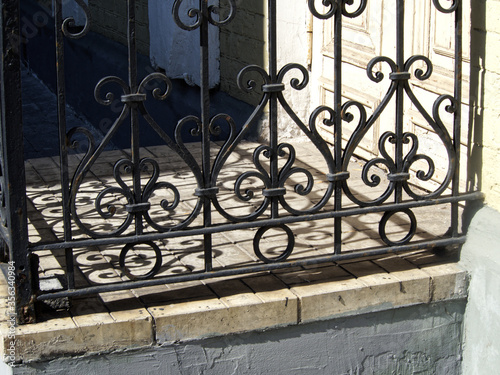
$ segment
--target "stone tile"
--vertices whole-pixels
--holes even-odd
[[[387,271],[394,277],[400,281],[400,292],[406,294],[411,299],[412,303],[426,303],[430,301],[430,276],[399,256],[395,255],[396,256],[389,256],[381,259],[373,260],[373,262]]]
[[[96,297],[88,296],[85,298],[81,298],[72,300],[70,311],[72,317],[77,326],[81,327],[88,326],[109,324],[114,321],[102,301]]]
[[[178,283],[170,285],[161,285],[153,287],[147,287],[138,289],[133,293],[138,296],[143,303],[148,307],[162,305],[169,303],[176,303],[182,301],[215,298],[216,296],[211,289],[199,281],[191,282]]]
[[[19,361],[47,360],[65,355],[89,354],[105,351],[145,346],[153,343],[153,330],[152,319],[145,309],[141,308],[109,312],[101,300],[95,297],[74,299],[70,312],[72,316],[62,312],[54,313],[44,316],[46,320],[39,323],[20,326],[16,328],[16,353]]]
[[[387,246],[374,232],[368,231],[354,233],[347,238],[342,240],[342,251],[353,251],[372,248],[383,246]]]
[[[354,311],[359,311],[368,305],[367,303],[370,293],[362,293],[366,288],[363,283],[353,278],[348,279],[298,285],[291,288],[291,291],[298,296],[300,305],[300,322],[308,322],[325,319]]]
[[[55,358],[64,355],[88,354],[120,349],[151,345],[153,341],[152,321],[149,315],[142,319],[128,319],[116,320],[111,317],[109,313],[95,313],[89,311],[89,314],[79,315],[74,318],[68,317],[60,317],[39,323],[19,326],[16,333],[16,344],[19,360],[25,361]]]
[[[264,275],[260,276],[243,278],[243,282],[253,290],[256,294],[264,303],[268,303],[278,301],[285,301],[286,308],[290,304],[297,306],[297,298],[280,279],[273,275]]]
[[[404,282],[381,268],[371,261],[346,263],[342,267],[359,278],[351,278],[340,280],[318,282],[307,285],[303,284],[292,287],[292,291],[299,297],[301,306],[301,321],[305,322],[331,318],[348,314],[359,314],[387,309],[412,304],[426,302],[428,298],[425,292],[425,282],[421,282],[418,278],[406,280]],[[424,277],[424,280],[428,281],[428,277]]]
[[[387,272],[372,261],[362,261],[360,262],[355,262],[343,265],[342,267],[352,274],[357,277],[357,280],[363,282],[372,292],[371,296],[372,300],[371,304],[376,305],[377,301],[394,306],[400,306],[424,302],[418,292],[414,294],[408,294],[400,280],[390,273]],[[405,283],[410,286],[412,281]],[[427,292],[428,288],[423,290]]]
[[[316,250],[319,255],[327,255],[332,253],[334,244],[333,229],[333,222],[324,220],[322,221],[310,221],[291,224],[290,227],[295,235],[297,241],[302,242],[307,245]]]
[[[257,290],[256,294],[246,285],[239,280],[226,280],[222,282],[211,283],[210,286],[221,298],[204,299],[193,301],[181,302],[163,306],[156,306],[149,309],[156,322],[157,338],[160,343],[201,338],[240,332],[244,332],[297,323],[297,302],[291,293],[275,291],[263,290],[254,279],[249,281]],[[268,282],[277,282],[272,279]]]
[[[211,299],[197,300],[169,304],[148,308],[149,313],[153,316],[156,328],[156,338],[158,343],[173,342],[213,336],[228,333],[228,329],[223,329],[224,318],[228,315],[226,306],[216,298]]]
[[[87,349],[82,340],[82,336],[77,334],[78,331],[77,326],[71,317],[62,315],[56,319],[38,323],[18,326],[16,332],[16,350],[17,359],[21,361],[37,360],[51,358],[72,353],[84,353]]]
[[[215,244],[213,252],[214,252],[214,257],[218,264],[219,264],[223,267],[232,267],[248,265],[254,263],[257,259],[256,255],[252,256],[249,253],[235,244],[230,242],[221,241],[219,244]]]
[[[26,164],[30,165],[33,169],[40,172],[43,171],[51,171],[55,170],[56,171],[58,170],[57,165],[51,157],[43,157],[45,158],[30,159],[26,161]]]
[[[430,251],[425,250],[421,250],[407,254],[402,254],[402,257],[418,267],[424,267],[430,265],[434,265],[449,262],[449,260],[447,257],[443,257],[437,254]]]
[[[445,264],[433,265],[422,267],[422,271],[429,275],[431,278],[431,300],[436,301],[460,298],[467,298],[468,282],[468,277],[467,272],[454,263]]]
[[[353,277],[343,269],[337,266],[329,266],[325,267],[320,267],[304,269],[291,270],[287,272],[283,271],[275,274],[285,285],[290,286],[305,285],[329,280],[332,281],[344,280]]]

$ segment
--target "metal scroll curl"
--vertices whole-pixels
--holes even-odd
[[[263,83],[262,86],[263,87],[272,83],[270,77],[266,71],[261,66],[255,65],[248,65],[240,71],[237,77],[237,84],[240,89],[241,90],[247,93],[253,92],[257,86],[257,82],[254,77],[255,73],[261,78]],[[263,99],[267,104],[267,100],[269,97],[269,92],[263,92],[266,94]]]
[[[144,94],[148,89],[152,89],[151,93],[154,99],[159,100],[165,100],[170,94],[172,90],[172,84],[169,78],[165,74],[157,72],[153,72],[146,76],[140,83],[138,87],[138,93]],[[162,82],[165,86],[165,90],[163,90],[152,83],[157,82]]]
[[[199,28],[204,21],[204,17],[202,9],[190,8],[187,11],[187,16],[194,21],[191,23],[187,23],[182,20],[181,17],[182,6],[185,0],[176,0],[173,5],[172,12],[175,23],[183,30],[191,31]],[[207,11],[207,21],[214,26],[222,26],[227,24],[232,21],[236,13],[236,0],[226,0],[228,4],[227,5],[229,10],[227,15],[221,19],[220,18],[222,11],[222,7],[214,5],[208,6]]]
[[[220,133],[221,125],[229,128],[229,134],[227,138],[219,151],[213,165],[211,173],[211,186],[217,187],[220,173],[224,166],[226,161],[246,135],[256,124],[271,96],[271,92],[263,92],[261,101],[247,120],[243,125],[241,130],[237,133],[235,121],[228,114],[220,114],[213,117],[210,122],[209,127],[211,134],[216,134]],[[252,178],[256,178],[266,184],[267,173],[262,167],[259,159],[261,155],[270,155],[263,145],[255,150],[253,158],[254,163],[257,167],[257,171],[249,171],[239,176],[236,181],[234,187],[234,192],[237,198],[244,202],[250,202],[255,196],[255,190],[251,189],[243,189],[244,182]],[[260,83],[263,87],[271,84],[271,79],[267,73],[262,67],[255,65],[249,65],[240,71],[237,78],[237,83],[240,89],[247,93],[253,92]],[[257,209],[245,215],[236,216],[229,213],[222,205],[217,195],[210,196],[214,206],[221,215],[227,219],[234,222],[239,222],[256,219],[263,213],[269,204],[269,200],[265,199],[263,202],[259,203]]]
[[[130,88],[124,80],[119,77],[113,76],[105,77],[98,82],[94,90],[94,97],[97,102],[102,105],[108,106],[112,104],[115,100],[115,96],[113,92],[109,91],[106,94],[104,99],[101,95],[101,92],[104,86],[113,83],[117,84],[122,90],[124,95],[130,94]]]
[[[421,81],[427,80],[431,77],[433,70],[433,65],[429,58],[425,56],[421,55],[413,55],[406,61],[404,66],[405,72],[410,72],[412,65],[416,62],[420,61],[424,63],[427,69],[424,71],[421,69],[415,69],[414,74],[415,78]]]
[[[346,181],[343,186],[345,192],[349,199],[361,206],[377,205],[386,201],[395,189],[396,184],[400,183],[408,195],[415,199],[433,198],[441,195],[451,182],[455,168],[456,158],[452,140],[440,116],[440,108],[445,101],[450,101],[449,105],[444,109],[451,114],[457,110],[457,104],[454,98],[448,95],[441,95],[434,104],[432,116],[428,114],[414,94],[409,83],[412,66],[417,62],[422,62],[425,68],[414,69],[413,76],[420,81],[429,79],[432,74],[433,68],[431,61],[427,57],[420,55],[414,55],[405,62],[403,71],[398,71],[397,65],[392,59],[382,56],[372,59],[367,66],[367,74],[369,79],[377,83],[381,82],[385,77],[381,71],[375,71],[375,66],[379,63],[386,63],[391,69],[389,76],[391,83],[386,94],[379,105],[370,117],[366,120],[366,112],[363,106],[357,102],[351,101],[344,104],[341,113],[342,118],[349,123],[355,117],[349,112],[356,108],[360,115],[360,120],[345,149],[343,160],[343,169],[347,168],[352,155],[369,129],[373,126],[394,95],[398,86],[401,85],[411,101],[439,137],[448,154],[448,161],[447,175],[435,190],[428,193],[416,192],[409,182],[412,166],[418,161],[422,161],[427,164],[427,170],[419,169],[414,176],[421,181],[429,181],[435,175],[435,166],[433,161],[429,156],[418,153],[419,143],[416,135],[408,132],[404,133],[399,141],[394,132],[386,132],[380,137],[378,145],[381,156],[368,161],[364,166],[362,172],[362,180],[369,187],[375,187],[380,185],[381,179],[377,174],[371,174],[371,170],[377,165],[384,166],[387,170],[388,185],[384,192],[376,198],[369,201],[364,201],[357,198],[350,190]],[[394,159],[387,152],[387,143],[394,144],[398,142],[410,145],[410,151],[402,157],[403,162],[399,171]]]
[[[376,65],[380,63],[385,63],[389,66],[391,70],[391,74],[395,74],[398,70],[397,65],[393,60],[388,57],[384,56],[377,56],[369,61],[366,68],[367,74],[369,79],[376,83],[380,82],[385,78],[384,74],[380,70],[374,71]]]
[[[284,143],[279,145],[278,150],[280,156],[285,156],[285,149],[288,150],[288,159],[278,175],[279,186],[283,188],[288,180],[294,175],[299,174],[303,175],[306,178],[307,182],[305,186],[301,183],[294,184],[294,192],[299,195],[305,196],[311,193],[314,185],[314,179],[310,171],[304,168],[296,167],[292,167],[296,159],[296,153],[294,148],[289,144]],[[296,215],[318,211],[318,207],[308,210],[298,210],[289,205],[285,197],[285,193],[284,195],[279,195],[279,199],[282,206],[289,212]]]
[[[354,0],[343,0],[342,3],[342,14],[347,17],[350,18],[355,18],[359,16],[365,11],[367,4],[368,0],[357,0],[359,1],[359,5],[353,10],[349,10],[348,6],[354,5],[356,1]]]
[[[185,146],[182,137],[182,128],[193,119],[187,118],[180,121],[175,130],[175,141],[169,137],[148,112],[144,103],[147,98],[147,92],[150,91],[153,98],[157,100],[165,100],[171,92],[172,83],[164,74],[155,72],[146,76],[137,87],[136,92],[132,92],[129,86],[119,77],[109,76],[102,79],[95,87],[94,96],[98,103],[108,106],[116,101],[114,91],[109,91],[103,96],[101,92],[108,85],[114,84],[122,91],[121,100],[121,112],[97,146],[91,133],[83,128],[72,129],[67,135],[68,143],[72,144],[79,134],[87,139],[87,150],[74,174],[71,185],[71,213],[73,219],[82,232],[94,238],[100,238],[119,235],[125,232],[134,220],[144,220],[156,231],[166,231],[184,228],[194,220],[201,210],[199,201],[191,213],[175,218],[175,211],[180,201],[180,192],[172,183],[160,180],[160,168],[158,163],[150,158],[142,158],[136,166],[130,159],[121,159],[116,162],[113,169],[113,176],[117,186],[104,187],[95,197],[94,206],[97,216],[104,220],[92,226],[78,209],[79,201],[92,199],[82,194],[82,184],[92,167],[131,112],[131,108],[137,109],[152,129],[156,131],[169,147],[185,161],[197,180],[201,185],[201,172],[197,162]],[[151,174],[138,196],[126,182],[125,175],[129,174],[140,178],[145,171]],[[159,209],[153,214],[151,202],[159,199]],[[192,133],[200,132],[199,126],[195,126]],[[164,89],[152,82],[161,82]],[[165,197],[161,198],[162,193],[169,193]],[[107,223],[111,219],[114,224]],[[168,220],[168,225],[162,222]]]
[[[444,109],[448,113],[452,114],[456,112],[458,108],[458,104],[455,98],[449,95],[442,95],[438,97],[434,103],[431,117],[415,96],[408,83],[405,83],[405,91],[415,106],[440,139],[446,151],[448,158],[448,163],[446,175],[435,190],[428,193],[419,193],[415,192],[411,185],[406,182],[402,185],[405,190],[412,198],[417,199],[434,198],[440,196],[449,186],[453,178],[457,161],[457,156],[454,148],[453,141],[448,131],[441,118],[440,110],[445,102],[451,103],[446,105]],[[411,165],[420,160],[426,161],[428,165],[428,173],[421,170],[417,171],[416,177],[422,181],[430,180],[434,174],[434,164],[428,156],[415,153],[418,147],[418,139],[414,134],[411,138],[413,145],[409,153],[405,158],[403,167],[405,171],[409,172]]]
[[[346,146],[343,157],[342,164],[342,171],[348,171],[349,163],[358,145],[384,109],[389,99],[384,102],[384,100],[368,120],[366,111],[363,105],[359,102],[351,101],[344,103],[341,113],[342,119],[347,122],[352,122],[357,117],[359,117],[358,123]],[[370,187],[377,187],[381,182],[380,176],[375,175],[368,176],[371,168],[380,163],[394,170],[392,158],[390,158],[385,149],[385,142],[391,138],[394,133],[389,132],[381,136],[379,143],[379,149],[384,157],[371,160],[366,163],[362,171],[362,179],[365,184]],[[343,189],[347,197],[355,203],[361,206],[365,206],[376,205],[385,201],[390,195],[394,188],[390,184],[383,193],[378,197],[370,201],[358,199],[350,190],[348,181],[343,181]],[[354,107],[358,113],[356,117],[352,112]],[[390,96],[392,89],[390,87],[388,96]]]
[[[451,1],[451,4],[447,7],[442,5],[441,2],[444,0],[432,0],[434,4],[434,5],[440,12],[447,13],[452,13],[456,11],[459,5],[461,0],[446,0],[447,2]]]
[[[311,12],[314,16],[320,19],[328,19],[334,16],[337,12],[339,8],[343,15],[349,18],[355,18],[362,14],[365,10],[367,5],[367,0],[322,0],[321,2],[322,6],[328,8],[322,12],[318,9],[317,4],[318,0],[308,0],[308,5]],[[355,5],[354,9],[349,8],[353,5]],[[360,2],[359,3],[356,8],[356,3]]]
[[[320,12],[317,7],[316,2],[316,0],[308,0],[308,5],[311,12],[314,16],[320,19],[328,19],[334,16],[338,8],[338,6],[337,1],[333,0],[322,0],[322,4],[324,7],[328,7],[328,9],[324,12]]]
[[[329,113],[329,118],[324,118],[323,123],[328,126],[334,125],[335,112],[331,109],[325,106],[321,106],[312,112],[307,127],[292,109],[286,100],[283,94],[283,89],[277,92],[278,100],[282,107],[292,120],[299,128],[311,141],[316,148],[321,154],[324,159],[328,169],[327,177],[329,183],[325,192],[321,198],[314,206],[307,209],[299,210],[293,208],[287,203],[284,195],[279,196],[280,202],[287,211],[295,215],[315,213],[325,206],[333,193],[335,176],[338,176],[332,154],[326,142],[317,131],[316,123],[319,117],[323,113]],[[294,191],[300,195],[307,195],[312,191],[314,183],[312,176],[301,168],[292,167],[295,160],[295,150],[290,144],[283,144],[278,147],[278,152],[283,154],[286,148],[289,152],[289,160],[282,169],[279,175],[279,186],[283,187],[288,179],[293,175],[297,173],[303,174],[307,179],[307,186],[296,185]],[[282,84],[287,74],[293,71],[297,71],[301,73],[301,79],[297,78],[290,79],[290,87],[296,90],[301,90],[305,88],[309,81],[309,77],[307,69],[301,65],[293,63],[285,65],[278,73],[278,83]]]
[[[208,7],[209,15],[209,22],[214,25],[218,26],[222,26],[227,24],[232,21],[235,16],[236,12],[236,0],[226,0],[228,4],[229,11],[226,17],[221,19],[215,20],[214,15],[219,17],[222,11],[222,7],[213,5]]]
[[[261,161],[261,156],[268,158],[270,157],[272,150],[269,146],[261,145],[255,149],[253,156],[253,160],[256,170],[247,171],[238,176],[234,184],[234,193],[239,200],[243,202],[251,202],[255,197],[255,189],[245,188],[244,190],[245,182],[254,179],[260,180],[262,184],[265,188],[271,188],[271,179]],[[269,205],[270,201],[269,197],[262,196],[261,201],[253,211],[246,215],[241,215],[237,216],[231,214],[221,206],[217,196],[212,197],[214,206],[220,214],[230,221],[237,222],[249,221],[257,219],[266,210]],[[250,185],[254,187],[255,183]]]
[[[331,180],[322,198],[312,207],[302,210],[295,209],[288,203],[285,197],[286,191],[285,184],[294,175],[300,174],[306,178],[306,184],[295,184],[293,191],[297,194],[304,195],[311,193],[314,185],[314,180],[310,172],[303,168],[293,167],[296,157],[295,149],[290,144],[279,144],[276,150],[264,145],[257,147],[254,152],[253,161],[256,170],[243,173],[235,180],[234,191],[237,198],[243,202],[249,202],[256,199],[256,189],[242,187],[253,178],[259,180],[263,187],[261,201],[257,204],[257,208],[247,215],[238,216],[232,215],[222,208],[217,196],[211,197],[217,211],[230,221],[243,221],[256,219],[267,209],[272,197],[277,197],[283,207],[289,212],[296,215],[312,213],[316,212],[326,205],[334,190],[333,180]],[[284,66],[278,73],[275,82],[262,67],[255,65],[250,65],[241,70],[238,76],[237,83],[241,90],[249,93],[255,90],[259,84],[262,90],[262,99],[247,123],[243,126],[242,131],[237,135],[233,133],[234,124],[229,116],[222,115],[216,116],[219,120],[225,118],[231,129],[230,135],[218,155],[212,171],[212,186],[216,185],[218,175],[227,157],[231,153],[255,120],[270,100],[271,95],[275,95],[283,108],[300,129],[306,134],[325,159],[329,169],[328,177],[336,175],[333,158],[326,142],[319,134],[316,127],[316,120],[322,112],[330,112],[324,107],[319,108],[310,116],[309,127],[302,122],[287,102],[283,94],[285,87],[284,80],[290,73],[299,72],[301,77],[292,77],[289,82],[291,88],[298,90],[304,89],[309,81],[309,75],[307,69],[301,65],[292,63]],[[273,154],[280,157],[289,156],[283,168],[279,171],[277,176],[271,176],[261,162],[261,157],[270,158]],[[330,113],[330,120],[324,120],[325,124],[333,125],[334,114]],[[276,183],[272,183],[274,177]]]
[[[76,32],[71,31],[71,29],[75,28],[75,20],[73,17],[69,17],[64,20],[61,26],[62,31],[65,36],[72,39],[77,39],[82,37],[86,35],[90,29],[91,19],[91,14],[90,10],[88,6],[84,0],[75,0],[75,1],[83,11],[85,16],[85,22],[83,27],[80,31]]]

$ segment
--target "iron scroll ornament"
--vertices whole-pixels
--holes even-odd
[[[255,178],[261,181],[264,186],[262,193],[262,201],[254,211],[247,215],[237,216],[229,214],[220,204],[216,195],[212,196],[212,201],[217,211],[227,219],[234,222],[240,222],[257,219],[266,211],[273,197],[278,197],[280,204],[285,210],[294,215],[308,214],[317,212],[327,204],[334,190],[334,181],[340,176],[335,171],[333,158],[327,144],[317,131],[316,124],[317,119],[322,112],[330,113],[330,119],[323,120],[326,125],[333,125],[332,117],[334,113],[328,108],[323,106],[314,111],[309,120],[309,127],[302,122],[289,105],[283,95],[285,88],[284,80],[286,75],[293,70],[298,70],[302,75],[302,79],[294,78],[290,79],[290,85],[293,89],[301,90],[307,85],[309,78],[307,69],[298,64],[287,64],[279,72],[274,82],[263,68],[255,65],[248,66],[241,70],[238,76],[238,85],[244,92],[252,92],[257,86],[256,78],[250,79],[245,78],[252,74],[257,75],[262,79],[262,96],[261,101],[252,115],[250,120],[238,135],[233,135],[234,125],[228,115],[226,119],[232,130],[231,134],[217,157],[212,170],[212,183],[214,187],[217,183],[218,175],[229,155],[247,132],[255,119],[263,110],[270,100],[272,95],[276,95],[281,105],[290,117],[320,152],[324,158],[329,170],[327,176],[329,184],[321,199],[312,207],[302,210],[295,209],[287,202],[285,185],[292,175],[301,174],[307,179],[306,185],[296,184],[294,188],[294,193],[305,196],[313,190],[314,180],[310,172],[306,169],[292,166],[296,160],[296,152],[292,145],[285,143],[279,144],[276,150],[268,146],[262,145],[255,149],[252,160],[256,170],[243,173],[235,181],[234,190],[236,197],[244,202],[249,202],[255,197],[255,193],[248,189],[242,190],[243,182],[251,178]],[[262,157],[270,159],[272,155],[279,157],[286,157],[287,161],[276,176],[271,176],[260,161]],[[273,188],[273,178],[277,185]],[[346,178],[348,174],[345,173],[341,175]],[[223,114],[218,118],[224,118]]]
[[[206,17],[209,23],[215,26],[222,26],[228,24],[235,17],[236,5],[236,0],[224,0],[228,2],[229,12],[227,16],[221,20],[216,20],[214,16],[219,16],[222,12],[220,6],[212,5],[208,6],[206,16],[204,16],[202,9],[193,8],[187,9],[187,17],[194,19],[194,22],[190,24],[183,21],[180,15],[181,11],[181,7],[185,0],[175,0],[172,10],[172,14],[175,22],[180,28],[190,32],[200,27]]]
[[[71,31],[75,26],[75,20],[73,17],[69,17],[64,20],[61,26],[62,31],[65,36],[72,39],[77,39],[82,37],[86,35],[90,29],[91,21],[91,13],[89,8],[87,4],[84,0],[74,0],[83,11],[85,16],[85,22],[83,28],[77,32]],[[57,1],[63,1],[59,0]]]
[[[452,4],[448,7],[441,5],[441,1],[443,0],[432,0],[434,4],[434,5],[440,12],[445,13],[452,13],[456,11],[457,10],[461,0],[450,0],[452,1]]]
[[[383,56],[372,59],[367,66],[367,76],[376,83],[383,82],[384,74],[380,71],[374,71],[375,64],[386,63],[391,69],[389,76],[391,82],[386,94],[371,116],[367,119],[366,111],[360,103],[352,101],[347,102],[343,105],[341,115],[345,121],[350,122],[355,118],[351,111],[355,106],[359,115],[359,121],[345,148],[343,159],[343,170],[346,170],[355,150],[368,131],[372,127],[396,92],[398,85],[401,83],[408,97],[439,137],[446,150],[448,158],[448,166],[446,176],[436,189],[432,192],[420,194],[416,192],[409,183],[411,166],[421,159],[427,163],[427,171],[418,170],[415,175],[420,181],[429,181],[435,173],[434,163],[429,156],[418,153],[419,145],[417,135],[405,131],[399,141],[394,132],[386,132],[380,137],[378,145],[381,157],[370,160],[364,166],[362,172],[362,180],[368,187],[377,187],[381,182],[380,176],[370,174],[370,169],[379,164],[384,165],[388,170],[388,185],[385,191],[378,197],[370,201],[359,200],[351,191],[346,180],[343,185],[344,191],[349,199],[360,206],[367,206],[378,205],[386,201],[394,191],[397,184],[401,184],[408,195],[415,199],[429,199],[438,197],[444,192],[451,182],[457,161],[452,139],[441,118],[440,109],[444,102],[450,102],[444,109],[449,113],[454,113],[457,109],[456,99],[449,95],[442,95],[437,98],[434,104],[431,116],[416,97],[409,83],[411,66],[417,61],[423,62],[426,66],[426,70],[415,69],[414,74],[415,78],[422,81],[430,78],[433,69],[431,61],[426,56],[416,55],[409,58],[404,65],[404,71],[398,71],[397,65],[392,59]],[[403,158],[402,168],[398,170],[395,161],[389,154],[386,147],[387,143],[395,144],[397,142],[410,145],[410,150]]]
[[[125,232],[139,213],[150,226],[156,230],[161,232],[183,228],[189,225],[197,216],[202,208],[199,199],[193,209],[184,219],[170,225],[162,225],[154,221],[149,212],[151,207],[149,201],[154,192],[158,192],[162,189],[170,190],[174,198],[170,201],[164,199],[160,201],[160,208],[167,212],[171,212],[178,206],[180,199],[180,193],[174,185],[165,181],[159,182],[160,168],[155,160],[143,157],[136,168],[130,159],[121,159],[116,162],[113,169],[113,175],[117,186],[105,187],[96,197],[94,204],[97,213],[104,220],[112,218],[121,220],[121,224],[115,226],[112,230],[100,231],[94,230],[82,220],[77,208],[78,196],[82,183],[96,161],[129,115],[131,107],[136,107],[149,125],[162,138],[164,142],[182,158],[195,177],[199,185],[201,185],[201,175],[200,168],[192,154],[185,146],[181,136],[182,130],[188,123],[194,123],[193,133],[199,131],[198,120],[193,115],[183,119],[177,124],[175,131],[175,141],[170,138],[149,114],[144,104],[146,97],[146,91],[151,81],[158,80],[165,84],[165,90],[155,87],[151,93],[154,99],[165,100],[169,95],[171,88],[171,82],[166,76],[160,73],[151,73],[142,80],[135,93],[131,93],[129,86],[119,77],[110,76],[103,79],[95,86],[95,98],[98,103],[109,106],[114,102],[114,94],[110,91],[103,98],[100,93],[104,86],[110,84],[116,84],[122,89],[123,93],[121,97],[122,110],[98,146],[91,133],[83,128],[72,128],[67,135],[68,143],[74,147],[77,134],[83,135],[87,141],[87,149],[85,155],[75,171],[70,188],[71,194],[71,214],[78,227],[86,234],[93,238],[100,238],[119,235]],[[151,171],[151,176],[142,190],[140,197],[136,197],[129,186],[124,181],[124,174],[139,175],[147,170]],[[117,217],[117,208],[114,204],[108,205],[103,204],[104,198],[113,194],[123,197],[125,201],[122,214],[123,219]]]
[[[316,5],[319,0],[308,0],[308,5],[311,12],[314,16],[320,19],[328,19],[333,17],[337,12],[340,9],[343,15],[349,18],[355,18],[362,14],[365,10],[368,2],[368,0],[359,0],[358,6],[353,10],[349,10],[349,6],[355,5],[355,0],[322,0],[321,2],[323,6],[327,8],[326,12],[320,12]]]

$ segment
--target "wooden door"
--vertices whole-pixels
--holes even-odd
[[[378,108],[387,92],[390,83],[389,74],[391,70],[386,63],[378,63],[373,71],[381,70],[385,77],[381,82],[375,83],[367,77],[367,66],[375,56],[386,56],[396,61],[396,2],[392,0],[369,1],[363,14],[353,18],[342,17],[342,45],[342,96],[344,101],[354,100],[363,104],[369,116]],[[455,14],[439,12],[432,0],[406,0],[405,5],[405,18],[404,53],[405,61],[415,55],[423,55],[432,62],[432,74],[428,79],[420,80],[415,78],[415,69],[428,69],[423,62],[417,62],[412,65],[410,84],[415,95],[428,113],[432,114],[433,105],[439,96],[443,94],[454,95]],[[443,143],[409,98],[405,95],[404,104],[404,131],[414,133],[419,139],[419,152],[427,155],[434,161],[436,170],[430,181],[411,180],[416,184],[431,190],[444,179],[448,169],[448,158]],[[334,102],[334,22],[332,18],[327,20],[315,19],[314,24],[313,74],[318,85],[316,89],[319,101],[323,105],[332,106]],[[395,117],[395,102],[394,97],[356,149],[355,156],[369,160],[380,155],[379,140],[382,134],[387,131],[394,131]],[[463,32],[464,36],[462,106],[462,155],[466,154],[468,106],[469,50],[470,0],[463,0]],[[345,143],[354,130],[354,125],[343,121],[343,136]],[[442,120],[452,136],[453,116],[443,112]],[[325,126],[320,129],[325,140],[333,140],[333,128]],[[462,163],[461,180],[465,180],[465,163]],[[451,5],[448,0],[441,0],[443,7]],[[352,8],[359,6],[360,0],[355,0]],[[413,167],[417,169],[426,167],[418,164]]]

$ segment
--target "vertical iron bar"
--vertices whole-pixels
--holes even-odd
[[[340,115],[342,107],[342,7],[340,1],[334,16],[334,99],[335,117],[334,140],[335,166],[335,170],[339,173],[342,169],[342,119]],[[342,218],[334,218],[334,250],[335,254],[341,253],[342,235]],[[342,181],[335,181],[334,206],[335,211],[340,211],[342,208]]]
[[[404,96],[404,80],[399,80],[398,83],[396,95],[396,125],[395,132],[396,136],[395,145],[395,153],[396,173],[402,173],[403,169],[403,148]],[[404,25],[405,9],[404,0],[397,0],[396,41],[396,64],[398,68],[398,72],[403,72],[405,63],[404,58]],[[395,203],[400,203],[402,200],[402,182],[396,180],[395,193]]]
[[[70,209],[70,198],[68,166],[68,152],[66,136],[66,106],[65,83],[64,39],[62,28],[62,0],[54,1],[56,53],[56,65],[58,120],[60,163],[61,193],[62,201],[64,240],[69,242],[72,237]],[[74,289],[75,285],[74,278],[74,271],[73,248],[65,249],[66,271],[67,285],[69,289]]]
[[[207,189],[211,187],[211,180],[210,140],[210,107],[209,84],[209,72],[208,29],[209,20],[208,15],[208,7],[207,0],[200,0],[200,9],[202,13],[202,21],[200,27],[200,48],[201,68],[200,72],[201,78],[201,85],[200,89],[201,99],[202,144],[202,167],[204,188]],[[211,234],[204,234],[204,246],[205,268],[207,272],[212,270],[212,238]],[[203,204],[204,226],[207,227],[211,226],[211,202],[209,197],[205,195],[203,198]]]
[[[15,267],[15,285],[17,322],[21,324],[35,321],[35,315],[33,291],[34,286],[32,281],[37,279],[32,273],[32,262],[28,249],[27,210],[26,199],[26,184],[24,164],[24,154],[23,139],[20,58],[20,46],[21,42],[20,27],[20,15],[19,0],[2,0],[0,4],[0,22],[1,30],[0,47],[2,54],[0,65],[1,133],[1,154],[5,186],[2,186],[7,214],[7,230],[9,235],[6,239],[9,249],[10,264]]]
[[[133,167],[132,173],[134,198],[135,202],[141,202],[141,181],[140,158],[139,123],[137,104],[133,102],[129,102],[130,115],[131,133],[131,155]],[[128,20],[127,33],[128,44],[129,82],[130,92],[133,94],[137,92],[137,64],[135,12],[135,0],[127,0],[128,10]],[[142,212],[134,212],[135,220],[135,230],[137,236],[143,233]]]
[[[460,181],[460,167],[461,121],[462,88],[462,52],[463,48],[462,43],[462,1],[459,0],[455,15],[455,70],[454,95],[457,105],[454,115],[454,126],[453,135],[454,147],[456,158],[456,163],[454,175],[452,182],[452,195],[456,197],[459,193]],[[458,236],[458,203],[452,203],[451,208],[451,233],[453,237]]]
[[[278,188],[278,111],[278,97],[276,92],[272,92],[270,97],[269,106],[269,129],[271,153],[270,158],[270,172],[272,189]],[[277,78],[277,50],[276,7],[276,0],[268,0],[268,29],[269,75],[272,83],[276,82]],[[271,218],[278,218],[278,197],[271,197]]]

